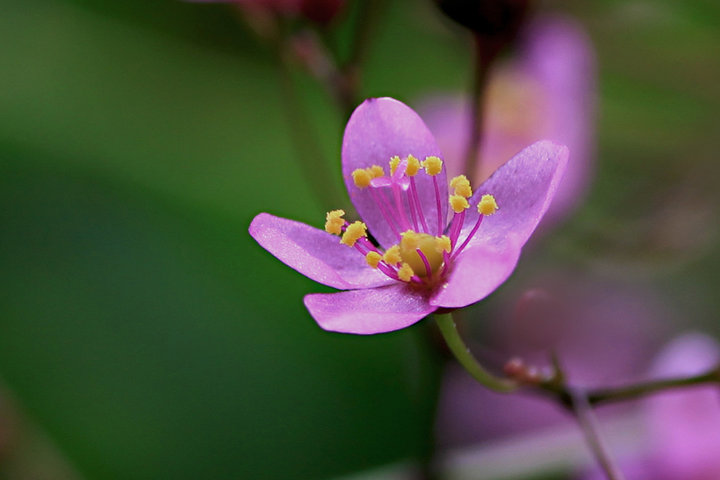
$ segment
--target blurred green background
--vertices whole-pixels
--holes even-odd
[[[230,7],[155,0],[34,0],[2,3],[0,30],[0,373],[3,380],[0,429],[0,478],[72,478],[113,479],[204,478],[320,479],[424,456],[430,447],[433,405],[440,370],[423,326],[370,338],[322,332],[303,309],[302,295],[322,289],[265,253],[247,234],[248,222],[261,210],[319,225],[328,206],[315,198],[295,159],[276,61],[270,48],[255,40]],[[582,265],[654,285],[682,315],[684,324],[718,331],[720,250],[716,244],[720,131],[720,7],[715,1],[553,2],[539,8],[576,15],[596,45],[599,67],[598,174],[587,206],[544,244],[545,248],[519,270],[565,264]],[[397,0],[384,5],[374,32],[365,72],[364,96],[389,95],[411,103],[427,92],[465,89],[469,79],[467,37],[439,15],[430,1]],[[342,118],[319,87],[308,76],[296,71],[293,78],[324,152],[338,173]]]

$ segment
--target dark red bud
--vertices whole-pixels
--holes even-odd
[[[464,26],[483,37],[512,41],[519,30],[531,6],[532,0],[435,0],[442,12],[454,21]]]
[[[301,0],[300,7],[301,14],[306,18],[320,25],[325,25],[331,22],[340,12],[345,5],[345,0]]]

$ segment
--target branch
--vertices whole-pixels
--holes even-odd
[[[600,404],[636,398],[666,390],[713,383],[720,384],[720,365],[702,374],[679,378],[655,380],[614,388],[600,388],[586,391],[573,387],[567,383],[565,375],[556,356],[552,357],[554,370],[551,376],[543,378],[536,368],[525,365],[520,359],[513,359],[505,365],[506,378],[494,375],[478,362],[463,340],[450,313],[435,314],[436,322],[451,352],[468,373],[482,385],[498,393],[509,393],[522,392],[538,394],[555,401],[573,413],[577,420],[594,457],[605,473],[608,480],[623,480],[624,476],[614,464],[606,449],[598,432],[593,406]]]

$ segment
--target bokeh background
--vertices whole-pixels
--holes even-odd
[[[429,321],[397,333],[362,338],[321,331],[302,307],[303,294],[327,290],[287,268],[256,245],[246,232],[252,216],[263,211],[320,225],[329,206],[307,184],[291,140],[292,126],[304,117],[317,137],[331,176],[339,180],[339,150],[344,119],[317,82],[298,67],[289,73],[303,111],[289,116],[277,58],[230,6],[155,0],[36,0],[2,3],[0,27],[0,479],[156,479],[161,478],[326,479],[381,468],[366,478],[389,478],[388,465],[411,471],[434,451],[435,408],[444,368]],[[717,237],[720,130],[720,6],[712,0],[545,2],[537,9],[572,16],[585,28],[597,51],[596,171],[586,203],[560,227],[534,244],[507,287],[463,316],[480,349],[493,350],[496,320],[525,284],[561,271],[627,292],[642,290],[634,302],[644,305],[651,291],[653,314],[644,338],[651,338],[646,365],[661,342],[689,329],[720,335],[720,248]],[[390,95],[412,105],[433,93],[465,91],[470,81],[469,35],[441,15],[431,1],[395,0],[381,5],[364,68],[362,96]],[[352,2],[333,25],[333,41],[343,50],[358,8]],[[474,472],[469,478],[504,478],[501,473]],[[602,332],[623,327],[600,322]],[[632,338],[616,335],[613,342],[630,342]],[[500,455],[493,465],[511,462]],[[518,478],[529,478],[532,466]]]

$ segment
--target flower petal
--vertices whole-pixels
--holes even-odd
[[[305,296],[304,303],[315,320],[325,330],[344,333],[363,334],[372,334],[388,332],[408,327],[433,312],[437,308],[428,304],[426,295],[411,288],[404,284],[397,283],[390,286],[372,289],[357,290],[328,294],[312,294]]]
[[[469,204],[476,205],[483,194],[493,194],[499,207],[496,213],[483,219],[483,223],[468,245],[486,244],[499,251],[509,248],[520,250],[535,229],[550,205],[565,170],[568,158],[568,148],[548,141],[540,141],[526,148],[502,166],[484,183],[477,189]],[[478,213],[475,207],[467,210],[460,238],[464,238],[477,221]]]
[[[264,248],[284,263],[306,276],[322,284],[340,289],[370,288],[389,284],[395,281],[368,266],[363,255],[355,249],[339,243],[338,237],[302,223],[278,217],[262,212],[254,218],[249,229],[250,235]]]
[[[510,276],[518,261],[520,250],[516,248],[499,249],[484,245],[476,245],[463,251],[454,262],[453,266],[446,283],[434,292],[430,300],[430,304],[437,307],[456,308],[467,306],[482,299],[494,291]]]
[[[409,106],[391,98],[371,98],[362,103],[354,112],[348,122],[343,139],[342,154],[342,170],[350,198],[373,235],[383,246],[388,247],[398,241],[371,196],[370,188],[360,189],[353,183],[352,172],[356,169],[379,165],[388,170],[388,163],[391,157],[396,156],[404,157],[411,154],[421,160],[428,156],[442,156],[433,136],[420,117]],[[422,208],[430,229],[434,231],[437,227],[437,203],[432,178],[420,172],[415,178]],[[439,187],[442,210],[442,224],[447,217],[447,179],[444,168],[436,177]],[[393,196],[385,195],[388,199]]]

